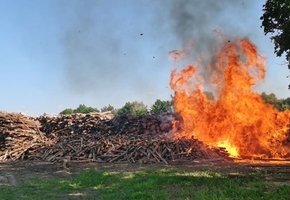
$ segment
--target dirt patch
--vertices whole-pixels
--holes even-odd
[[[123,172],[133,172],[152,169],[176,169],[184,172],[203,171],[210,171],[225,174],[233,178],[239,176],[254,173],[259,173],[265,175],[266,180],[278,184],[290,184],[290,162],[270,162],[265,161],[257,162],[247,161],[240,162],[225,161],[209,162],[203,161],[185,162],[171,163],[168,165],[158,163],[146,164],[115,163],[68,163],[68,169],[64,169],[62,164],[58,163],[44,162],[20,161],[0,163],[0,185],[15,185],[24,183],[33,178],[37,178],[45,180],[56,177],[63,178],[73,177],[79,173],[90,169],[96,170],[114,172],[118,173]]]

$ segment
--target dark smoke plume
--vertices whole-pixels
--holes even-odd
[[[180,0],[178,1],[174,1],[172,7],[171,12],[171,16],[172,30],[175,34],[177,38],[183,46],[186,46],[189,40],[194,40],[198,46],[197,50],[201,52],[208,49],[216,38],[216,36],[213,32],[215,30],[220,31],[228,36],[240,36],[244,37],[248,35],[251,30],[249,29],[245,32],[243,29],[243,23],[252,16],[249,15],[248,6],[244,0],[203,0],[205,1],[197,0]]]
[[[226,41],[231,42],[231,38],[241,37],[242,38],[251,36],[252,27],[245,27],[244,23],[252,20],[251,15],[252,9],[248,10],[251,6],[251,2],[240,0],[218,0],[220,1],[212,0],[181,0],[173,2],[170,14],[172,32],[174,32],[177,40],[181,46],[181,48],[186,48],[191,40],[193,40],[193,44],[190,49],[189,63],[195,62],[199,58],[201,58],[202,75],[204,79],[205,83],[209,83],[210,71],[206,68],[210,63],[214,69],[215,60],[214,53],[219,44],[218,41],[222,42]],[[212,90],[210,84],[206,84],[207,89]],[[251,24],[250,22],[245,24]]]

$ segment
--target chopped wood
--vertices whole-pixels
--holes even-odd
[[[124,116],[114,117],[110,112],[51,116],[45,115],[37,117],[30,117],[15,113],[4,113],[0,112],[0,161],[23,159],[40,160],[63,163],[65,169],[68,162],[115,162],[146,163],[157,162],[167,164],[173,161],[204,160],[215,160],[227,158],[229,155],[225,149],[219,148],[211,148],[194,138],[188,139],[183,138],[177,139],[169,137],[172,127],[168,116],[164,121],[161,116],[148,115],[135,117],[129,116]]]

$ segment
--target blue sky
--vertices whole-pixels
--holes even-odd
[[[169,100],[172,93],[168,85],[170,73],[173,65],[168,56],[168,52],[177,49],[181,49],[189,39],[203,41],[205,32],[211,33],[215,27],[234,36],[249,37],[258,48],[260,53],[268,57],[266,80],[254,88],[259,92],[275,93],[279,98],[289,98],[288,84],[290,80],[286,78],[288,70],[286,65],[282,65],[284,58],[276,58],[273,52],[273,45],[268,36],[264,36],[259,19],[262,13],[263,0],[251,1],[243,1],[239,0],[233,5],[226,4],[231,0],[221,0],[218,5],[211,5],[212,0],[200,2],[196,0],[188,1],[190,5],[177,5],[179,1],[169,0],[156,1],[152,0],[126,0],[122,1],[112,0],[52,0],[48,1],[40,0],[0,0],[0,86],[0,110],[11,112],[24,112],[31,115],[40,115],[46,113],[56,114],[66,108],[76,108],[80,103],[100,109],[109,104],[117,108],[122,107],[126,102],[135,101],[142,101],[149,106],[154,103],[156,99]],[[189,15],[186,20],[176,18],[185,14]],[[198,19],[194,23],[189,20]]]

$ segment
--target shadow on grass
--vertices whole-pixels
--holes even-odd
[[[0,199],[203,199],[272,199],[288,199],[290,194],[290,186],[282,186],[276,187],[264,181],[263,176],[258,174],[244,175],[237,174],[233,175],[224,175],[207,171],[194,171],[190,173],[173,170],[159,169],[161,170],[148,170],[131,173],[112,173],[101,171],[89,171],[81,173],[77,177],[69,179],[54,179],[46,181],[35,179],[24,185],[9,187],[8,186],[0,188]]]

